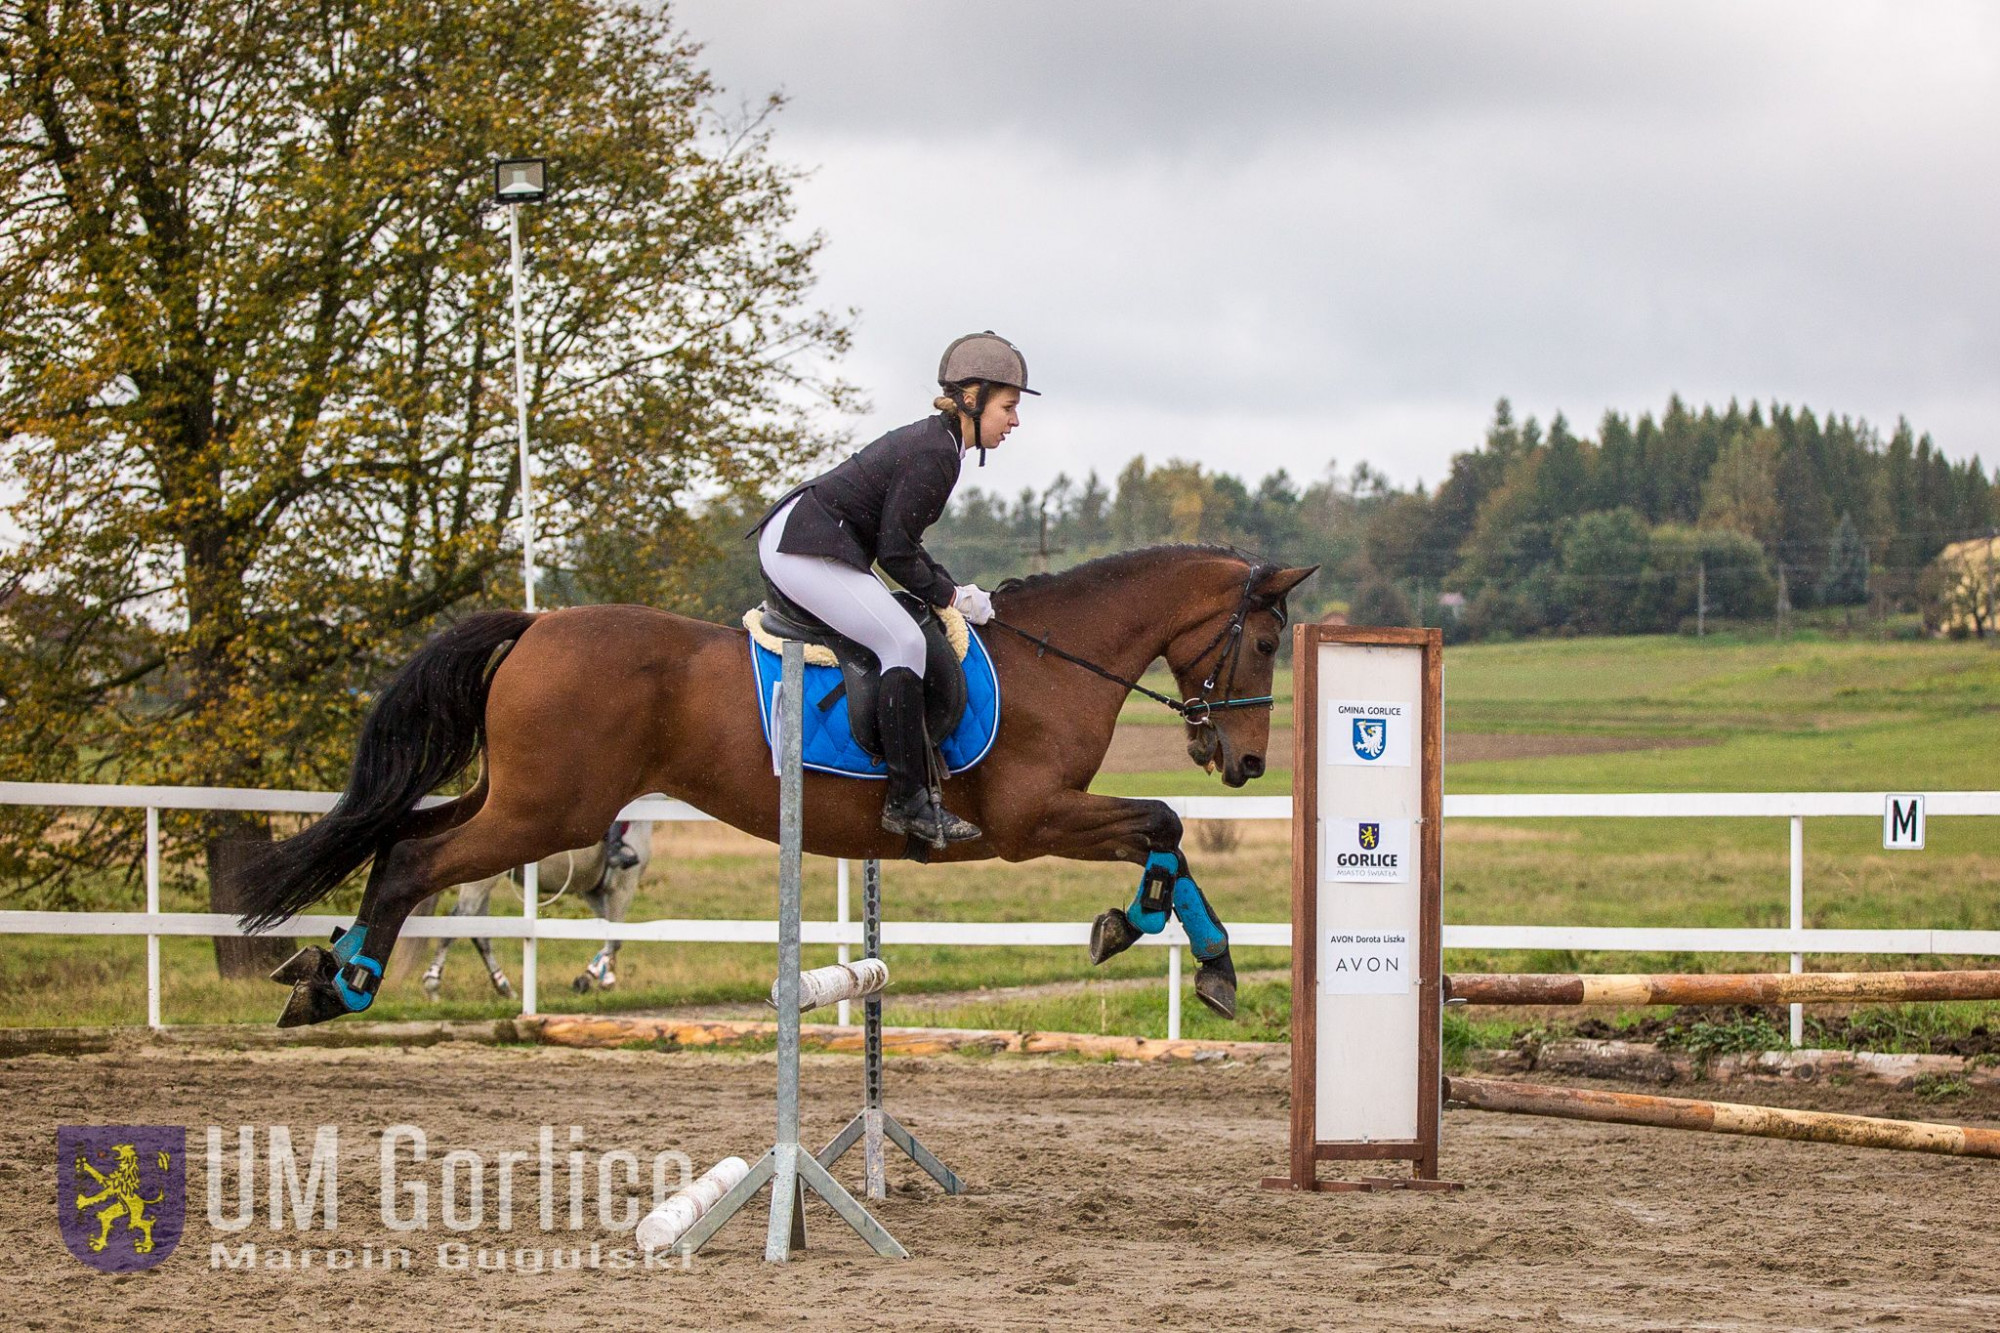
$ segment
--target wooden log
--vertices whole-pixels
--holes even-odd
[[[2000,1000],[2000,969],[1974,971],[1609,975],[1517,974],[1462,974],[1446,978],[1446,998],[1477,1005],[1770,1005],[1796,1003]]]
[[[1250,1064],[1286,1057],[1290,1047],[1281,1043],[1188,1039],[1174,1041],[1109,1035],[937,1028],[884,1028],[883,1049],[892,1054],[924,1055],[1005,1053],[1062,1054],[1137,1061],[1194,1062],[1235,1060]],[[777,1025],[767,1021],[673,1019],[610,1015],[577,1014],[540,1016],[513,1020],[522,1037],[546,1045],[594,1048],[653,1046],[669,1049],[727,1048],[772,1041]],[[839,1052],[862,1051],[864,1039],[862,1027],[806,1023],[800,1033],[801,1049]]]
[[[1950,1155],[2000,1159],[2000,1130],[1645,1095],[1550,1087],[1495,1080],[1453,1078],[1446,1080],[1445,1101],[1470,1109],[1607,1123],[1637,1125]]]

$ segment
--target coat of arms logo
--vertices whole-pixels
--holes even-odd
[[[60,1230],[68,1251],[87,1265],[105,1272],[128,1272],[150,1268],[165,1260],[179,1242],[185,1225],[185,1130],[181,1126],[59,1126],[57,1137],[57,1201]]]
[[[1357,756],[1365,760],[1379,760],[1387,750],[1388,718],[1354,718],[1352,722],[1352,745]]]

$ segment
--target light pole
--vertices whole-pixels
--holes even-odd
[[[536,611],[536,568],[534,554],[534,515],[529,447],[522,306],[522,253],[519,206],[543,201],[547,194],[547,163],[543,158],[501,160],[495,164],[495,200],[508,207],[511,253],[513,350],[521,501],[521,532],[525,610]]]
[[[521,528],[525,610],[536,610],[536,571],[534,555],[534,516],[529,446],[522,306],[522,252],[519,213],[521,205],[540,202],[547,197],[547,166],[545,158],[501,160],[495,164],[495,200],[508,207],[511,249],[513,338],[521,504]],[[535,929],[539,906],[538,864],[531,862],[522,868],[523,915],[526,922],[522,968],[522,1013],[531,1016],[538,1011],[538,953]]]

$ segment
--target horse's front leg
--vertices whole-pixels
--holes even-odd
[[[1131,905],[1104,911],[1093,923],[1089,950],[1094,963],[1101,963],[1132,946],[1142,935],[1162,932],[1170,913],[1181,921],[1199,966],[1195,982],[1196,996],[1221,1017],[1236,1016],[1236,981],[1226,931],[1195,879],[1180,846],[1183,827],[1178,816],[1162,802],[1066,792],[1050,804],[1036,830],[1036,845],[1046,853],[1077,859],[1117,859],[1143,862],[1140,880]]]

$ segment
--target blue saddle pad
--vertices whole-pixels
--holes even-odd
[[[885,777],[883,766],[867,754],[853,738],[845,692],[828,709],[820,707],[827,695],[841,686],[844,677],[837,666],[805,666],[803,757],[804,768],[828,773],[877,779]],[[987,755],[997,732],[1000,698],[997,676],[977,631],[968,626],[971,641],[962,664],[967,682],[967,705],[959,724],[939,748],[951,774],[971,769]],[[767,744],[772,744],[782,666],[780,655],[750,641],[762,725]]]

